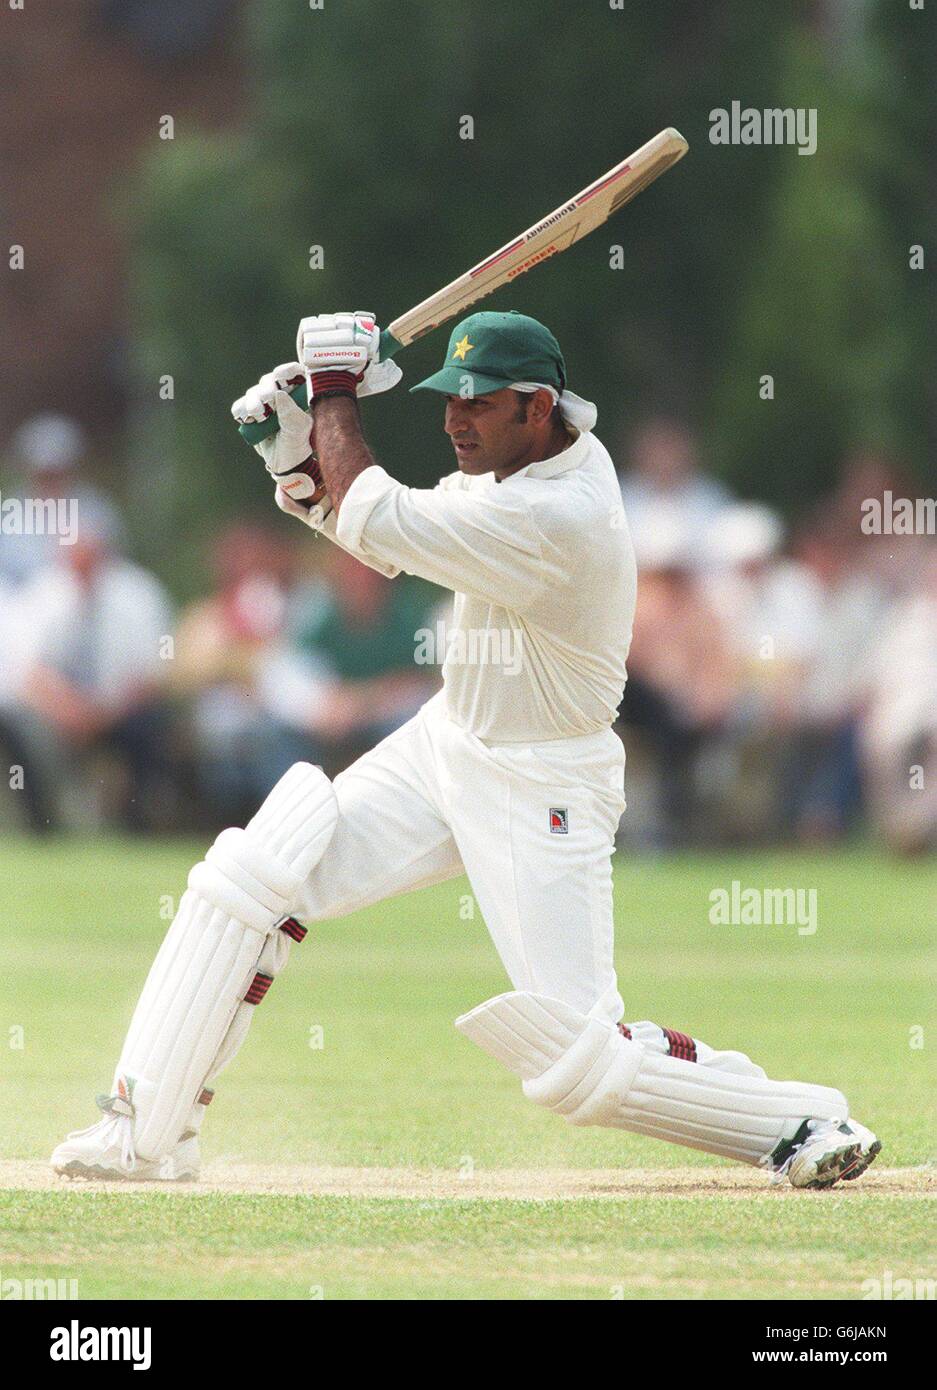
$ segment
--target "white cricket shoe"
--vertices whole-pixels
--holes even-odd
[[[199,1173],[199,1156],[198,1137],[194,1135],[182,1139],[169,1154],[158,1160],[145,1160],[135,1156],[132,1145],[131,1118],[125,1115],[108,1115],[90,1127],[70,1134],[54,1151],[51,1157],[51,1165],[56,1172],[70,1178],[139,1182],[144,1181],[195,1181]]]
[[[778,1146],[763,1163],[773,1171],[773,1181],[778,1184],[786,1176],[795,1188],[827,1188],[842,1180],[851,1181],[863,1174],[880,1152],[882,1145],[871,1131],[854,1120],[826,1120],[810,1119],[804,1121],[794,1137]]]

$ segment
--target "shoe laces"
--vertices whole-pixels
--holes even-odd
[[[802,1140],[796,1143],[782,1163],[776,1167],[772,1162],[771,1153],[764,1155],[758,1165],[770,1169],[772,1185],[778,1185],[783,1182],[787,1175],[793,1161],[809,1141],[817,1136],[823,1129],[837,1126],[839,1121],[828,1119],[808,1119],[807,1124],[807,1132]]]

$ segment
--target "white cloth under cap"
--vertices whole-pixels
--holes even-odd
[[[547,389],[551,394],[555,403],[559,404],[561,415],[568,425],[581,433],[591,432],[597,421],[597,408],[594,403],[590,402],[568,390],[558,393],[556,388],[545,383],[531,382],[513,382],[510,389],[531,393],[539,389]]]

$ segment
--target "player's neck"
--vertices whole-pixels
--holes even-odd
[[[540,462],[563,452],[574,442],[573,437],[563,425],[554,424],[545,442],[539,442],[531,446],[524,456],[508,467],[502,470],[495,470],[496,481],[500,482],[532,463]]]

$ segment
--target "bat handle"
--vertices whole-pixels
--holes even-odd
[[[277,432],[280,427],[275,413],[261,421],[243,424],[238,427],[241,435],[249,444],[253,445]],[[382,362],[396,355],[403,345],[393,335],[388,329],[381,332],[378,360]],[[308,407],[307,385],[304,381],[289,393],[292,399],[304,410]]]

